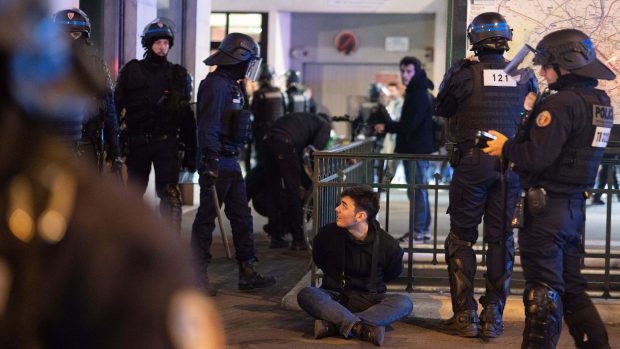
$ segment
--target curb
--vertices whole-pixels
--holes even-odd
[[[393,292],[410,296],[413,303],[413,313],[409,316],[415,318],[434,319],[447,319],[452,316],[451,296],[445,294],[429,293],[417,293]],[[592,298],[592,301],[596,307],[604,323],[608,325],[620,324],[620,300],[616,299],[606,299]],[[503,318],[507,322],[520,322],[524,321],[524,309],[521,295],[512,295],[508,297],[504,311]],[[288,310],[302,311],[297,302],[297,294],[302,288],[310,285],[310,272],[307,272],[301,279],[281,300],[281,307]]]

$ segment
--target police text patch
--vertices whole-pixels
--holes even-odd
[[[595,126],[603,127],[607,128],[611,128],[614,122],[613,108],[611,107],[599,105],[593,105],[593,115],[592,124]]]
[[[536,120],[536,124],[537,126],[542,128],[547,126],[551,123],[552,119],[551,113],[548,111],[542,111],[537,115]]]
[[[501,69],[483,69],[483,86],[509,87],[517,87],[517,81]]]
[[[605,148],[607,145],[611,131],[611,128],[600,127],[598,126],[597,125],[592,143],[592,147]]]

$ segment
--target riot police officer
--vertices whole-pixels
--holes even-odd
[[[283,94],[280,89],[272,84],[273,77],[273,73],[270,67],[265,64],[261,69],[258,80],[259,82],[259,88],[254,92],[251,104],[251,108],[254,119],[252,123],[252,141],[256,154],[256,161],[257,165],[262,164],[263,158],[262,142],[264,137],[271,126],[276,120],[284,115],[286,111],[287,102],[286,95]]]
[[[526,316],[522,348],[555,348],[560,336],[563,315],[577,348],[609,348],[608,337],[604,324],[586,292],[587,282],[580,272],[581,259],[584,253],[585,203],[587,192],[593,185],[613,124],[613,112],[608,94],[596,88],[599,79],[614,80],[616,75],[597,59],[595,46],[587,35],[576,29],[564,29],[547,34],[536,46],[534,64],[541,66],[540,74],[548,83],[549,90],[555,92],[542,97],[513,141],[498,131],[491,131],[498,139],[489,142],[485,152],[505,159],[519,173],[523,190],[527,193],[525,199],[524,227],[519,234],[520,257],[526,282],[523,298]]]
[[[447,139],[454,144],[450,161],[454,171],[449,194],[450,232],[445,242],[445,257],[447,261],[454,317],[444,323],[444,328],[451,333],[462,336],[474,336],[495,337],[504,333],[502,317],[511,277],[514,258],[514,243],[511,222],[513,208],[519,193],[518,178],[512,171],[505,172],[501,162],[496,158],[487,155],[475,146],[476,130],[498,129],[510,137],[515,135],[520,121],[523,102],[527,92],[537,90],[534,74],[518,82],[502,71],[508,63],[502,54],[509,49],[508,41],[512,40],[512,30],[502,15],[493,11],[477,15],[468,27],[467,36],[476,57],[457,61],[445,75],[438,94],[436,111],[437,115],[448,118]],[[486,293],[480,300],[483,307],[479,321],[477,313],[478,304],[474,298],[474,277],[476,270],[476,258],[472,247],[478,239],[478,227],[484,215],[483,239],[488,245],[486,252]]]
[[[215,295],[215,290],[209,281],[207,271],[211,258],[212,233],[215,227],[216,214],[220,207],[216,205],[213,191],[215,190],[220,203],[224,203],[226,215],[230,221],[239,269],[239,278],[238,289],[245,290],[268,287],[275,284],[275,278],[263,276],[255,271],[256,256],[254,246],[252,218],[246,195],[246,190],[239,162],[239,151],[248,140],[251,113],[244,109],[245,100],[238,80],[244,79],[255,80],[261,63],[260,48],[250,36],[240,33],[230,33],[224,39],[216,52],[203,61],[207,65],[217,65],[215,71],[208,74],[199,86],[197,108],[199,162],[200,204],[192,228],[191,240],[197,272],[204,289],[211,295]]]
[[[49,129],[57,118],[82,117],[84,106],[105,89],[70,50],[69,42],[64,40],[56,24],[49,20],[40,0],[7,0],[0,2],[0,21],[10,30],[0,32],[0,70],[7,73],[0,75],[0,205],[0,282],[2,289],[0,300],[0,348],[111,348],[144,347],[173,348],[203,346],[220,349],[225,343],[215,309],[193,286],[191,267],[181,243],[160,222],[143,202],[119,186],[106,180],[91,181],[96,174],[92,168],[79,165],[66,147],[66,140],[58,139]],[[197,326],[187,332],[187,321]],[[43,76],[37,67],[45,67]]]
[[[307,112],[316,113],[316,105],[313,99],[308,96],[308,90],[301,82],[301,73],[291,68],[286,74],[287,78],[286,83],[287,90],[286,91],[288,102],[287,113],[300,112]]]
[[[105,62],[99,57],[88,50],[92,44],[90,40],[91,32],[91,26],[90,21],[86,13],[78,8],[60,10],[53,15],[53,21],[61,27],[62,31],[68,34],[76,51],[87,66],[92,70],[96,77],[105,87],[105,91],[96,97],[96,105],[84,117],[83,123],[79,127],[79,134],[73,134],[78,127],[70,127],[64,129],[65,136],[75,141],[75,149],[78,156],[84,156],[90,161],[97,164],[100,172],[103,168],[104,160],[104,150],[107,155],[107,159],[112,162],[113,169],[119,171],[122,164],[120,156],[118,119],[114,102],[112,83],[109,70]]]
[[[147,187],[151,166],[155,168],[155,189],[160,200],[160,211],[170,219],[174,227],[180,232],[182,209],[182,199],[178,181],[180,166],[178,156],[179,138],[191,138],[195,130],[193,116],[187,111],[191,94],[191,79],[186,69],[180,65],[171,63],[167,59],[168,50],[174,45],[173,24],[160,17],[145,26],[141,39],[145,51],[143,60],[131,60],[120,71],[115,94],[117,110],[125,112],[123,122],[126,127],[126,159],[129,181],[136,185],[142,194]],[[196,147],[190,142],[185,142],[185,153],[188,158],[193,158],[195,153],[191,150]],[[181,125],[189,125],[189,129],[180,130]],[[183,118],[192,118],[189,123]]]

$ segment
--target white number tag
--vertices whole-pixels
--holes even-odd
[[[609,138],[611,130],[611,128],[600,127],[596,127],[596,129],[592,143],[592,147],[606,148]]]
[[[484,69],[483,72],[483,85],[486,86],[509,87],[517,87],[517,81],[501,69]]]

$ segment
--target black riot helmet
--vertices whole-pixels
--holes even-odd
[[[174,45],[174,28],[175,26],[173,21],[167,18],[163,17],[159,17],[154,20],[145,26],[141,38],[141,43],[144,49],[149,50],[152,46],[154,42],[160,39],[168,39],[170,48]]]
[[[483,49],[506,50],[510,50],[507,42],[512,40],[512,31],[505,19],[501,14],[494,12],[485,12],[475,17],[467,28],[467,36],[469,41],[472,46],[471,51],[477,51]]]
[[[286,74],[287,79],[286,82],[287,86],[288,86],[301,83],[301,73],[298,71],[293,69],[289,69]]]
[[[260,53],[260,46],[249,36],[242,33],[229,33],[224,39],[219,46],[217,51],[203,61],[207,65],[216,65],[220,66],[229,65],[233,65],[245,62],[248,62],[248,67],[244,76],[250,80],[256,80],[262,60]]]
[[[86,13],[81,10],[76,8],[57,11],[53,16],[54,23],[61,25],[62,30],[67,33],[80,32],[87,38],[90,38],[91,28],[90,21]]]
[[[586,34],[576,29],[563,29],[548,34],[538,43],[533,63],[536,65],[557,65],[568,70],[575,75],[600,79],[610,80],[614,80],[616,76],[614,72],[597,59],[596,51],[592,42]]]
[[[272,69],[269,65],[265,64],[263,64],[260,70],[259,76],[258,77],[258,81],[262,83],[269,84],[272,82],[273,77],[274,73]]]

